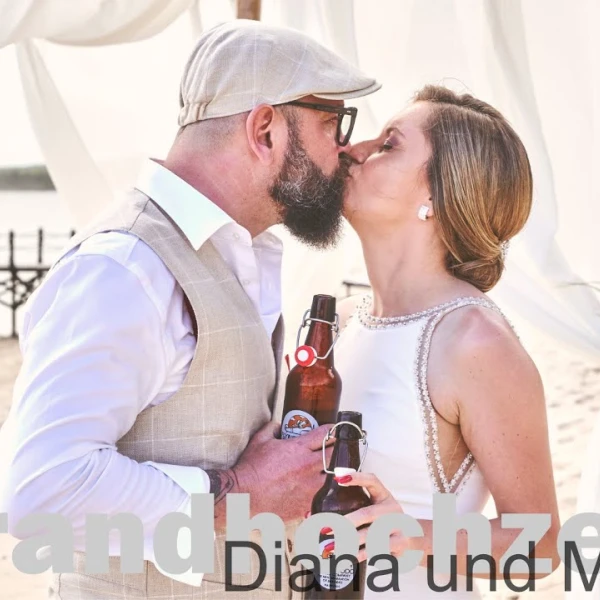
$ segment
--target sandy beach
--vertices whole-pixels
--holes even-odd
[[[552,452],[562,523],[575,513],[579,480],[590,434],[600,408],[600,360],[596,363],[587,362],[561,347],[553,340],[535,338],[528,348],[540,371],[546,391]],[[34,576],[22,574],[12,566],[11,553],[15,542],[8,535],[0,535],[0,579],[2,586],[0,593],[2,600],[31,600],[45,598],[47,582],[47,574]],[[0,340],[0,423],[4,422],[10,406],[14,381],[21,362],[17,342],[13,340]],[[517,593],[500,584],[496,592],[484,592],[486,599],[524,599],[533,596],[547,600],[562,600],[564,596],[564,572],[562,567],[548,577],[536,582],[536,592]]]

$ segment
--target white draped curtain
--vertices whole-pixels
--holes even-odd
[[[534,210],[525,230],[510,246],[506,276],[491,294],[509,314],[532,325],[578,351],[594,356],[600,349],[600,304],[591,284],[600,281],[599,241],[595,229],[600,223],[600,193],[592,171],[599,162],[598,85],[600,77],[595,27],[599,20],[596,0],[527,2],[520,0],[377,0],[262,0],[262,21],[300,28],[376,77],[384,84],[382,91],[355,103],[360,109],[355,138],[373,134],[393,114],[402,108],[416,89],[431,81],[471,92],[496,106],[509,118],[525,142],[532,163],[535,182]],[[116,191],[133,183],[141,160],[148,155],[163,156],[176,132],[179,73],[199,31],[235,16],[235,2],[229,0],[47,0],[0,0],[0,48],[14,44],[30,121],[50,173],[77,226],[83,225],[108,203]],[[305,249],[278,227],[276,231],[285,238],[284,299],[290,343],[295,339],[296,326],[313,293],[338,293],[344,277],[365,278],[359,244],[349,229],[340,248],[326,254]]]

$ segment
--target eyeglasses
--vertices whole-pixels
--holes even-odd
[[[338,116],[336,137],[336,141],[339,146],[346,146],[350,139],[356,119],[358,109],[354,107],[344,107],[319,104],[307,103],[299,101],[291,101],[286,103],[287,104],[320,111],[337,114]]]

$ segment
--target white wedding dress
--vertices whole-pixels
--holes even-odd
[[[416,519],[432,519],[434,492],[452,492],[457,494],[457,513],[482,512],[489,498],[489,491],[471,454],[467,455],[457,473],[448,480],[436,458],[439,453],[436,416],[427,391],[427,363],[430,343],[434,329],[444,315],[465,305],[479,305],[501,312],[492,302],[479,298],[463,298],[414,315],[389,319],[377,319],[370,315],[368,296],[349,319],[335,346],[335,365],[342,379],[341,409],[362,412],[363,427],[367,433],[368,449],[362,471],[374,473],[391,492],[405,512]],[[367,589],[365,598],[401,598],[415,600],[445,597],[455,600],[480,598],[476,582],[472,591],[466,591],[466,577],[458,576],[457,591],[435,592],[427,585],[427,568],[418,567],[399,576],[400,591],[376,592]],[[435,577],[436,584],[444,586],[449,581],[448,576]],[[385,586],[386,578],[378,575],[375,584],[380,587]],[[389,568],[389,564],[381,563],[380,569]],[[369,567],[367,573],[372,573],[377,568]]]

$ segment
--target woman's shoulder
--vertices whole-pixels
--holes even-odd
[[[436,334],[439,343],[448,350],[447,357],[453,357],[455,361],[470,360],[475,356],[493,356],[499,359],[505,352],[512,356],[518,355],[522,358],[528,356],[517,335],[506,318],[490,300],[483,298],[484,304],[469,304],[460,307],[446,314],[439,324]]]
[[[508,393],[516,387],[535,389],[541,385],[540,377],[535,364],[504,315],[490,307],[475,304],[462,307],[446,315],[439,325],[437,336],[438,352],[444,363],[443,372],[447,374],[453,373],[463,391],[466,380],[482,385],[486,382],[498,386],[498,391],[503,390]]]
[[[514,350],[518,347],[522,348],[519,340],[511,325],[495,304],[486,298],[481,298],[482,303],[467,304],[449,312],[441,321],[439,328],[444,337],[453,347],[456,353],[462,354],[489,349],[500,349],[510,347]]]

